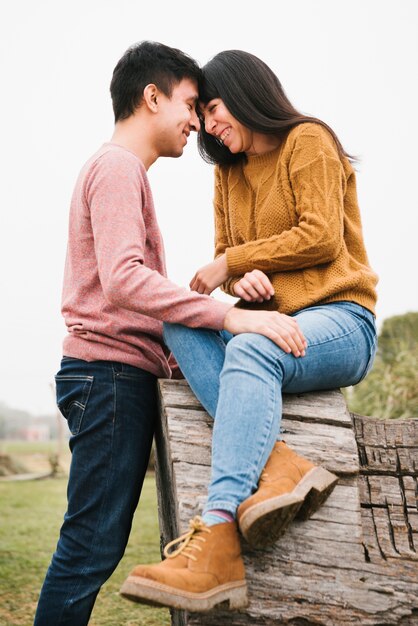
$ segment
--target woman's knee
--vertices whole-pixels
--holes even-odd
[[[226,345],[226,361],[231,362],[235,360],[242,364],[246,361],[253,366],[258,363],[264,367],[268,363],[277,359],[277,352],[281,350],[269,339],[259,334],[253,333],[243,333],[233,337]]]
[[[232,354],[236,352],[243,352],[250,353],[254,350],[255,344],[255,339],[256,335],[252,333],[242,333],[232,337],[228,343],[226,347],[227,353]]]

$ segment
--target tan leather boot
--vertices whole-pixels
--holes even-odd
[[[238,507],[237,517],[240,530],[251,546],[256,547],[264,547],[274,542],[283,534],[290,523],[294,518],[307,519],[317,510],[330,494],[338,480],[337,476],[299,456],[283,442],[277,442],[268,460],[260,478],[258,490]]]
[[[189,522],[190,530],[180,537],[167,545],[164,551],[166,559],[158,564],[136,566],[121,587],[121,595],[131,600],[142,603],[200,612],[207,611],[220,604],[226,603],[222,608],[237,609],[248,605],[244,566],[241,556],[240,542],[236,522],[228,522],[210,526],[205,525],[199,516]],[[179,548],[170,553],[170,548],[180,542]]]

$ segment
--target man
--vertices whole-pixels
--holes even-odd
[[[195,61],[180,51],[158,43],[145,41],[129,48],[115,67],[110,88],[115,116],[114,135],[85,164],[76,183],[71,203],[68,244],[63,291],[62,311],[69,332],[64,341],[61,369],[56,377],[57,402],[70,427],[72,459],[68,488],[68,505],[58,543],[44,582],[35,619],[35,626],[87,625],[99,589],[116,567],[124,552],[148,463],[156,414],[156,382],[158,377],[170,377],[172,373],[167,350],[162,341],[162,322],[167,321],[192,327],[223,328],[233,333],[258,332],[277,342],[278,313],[245,311],[177,286],[167,279],[162,240],[156,218],[146,170],[161,156],[180,157],[190,132],[200,129],[196,109],[199,69]]]

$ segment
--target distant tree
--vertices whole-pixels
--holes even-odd
[[[387,418],[395,418],[418,417],[418,312],[410,312],[403,315],[394,316],[385,320],[378,338],[378,349],[374,365],[370,373],[363,382],[347,391],[348,404],[351,411],[365,415]]]

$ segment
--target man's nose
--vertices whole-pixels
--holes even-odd
[[[198,132],[200,129],[200,121],[196,111],[194,109],[192,113],[192,118],[190,124],[191,129],[194,131]]]

